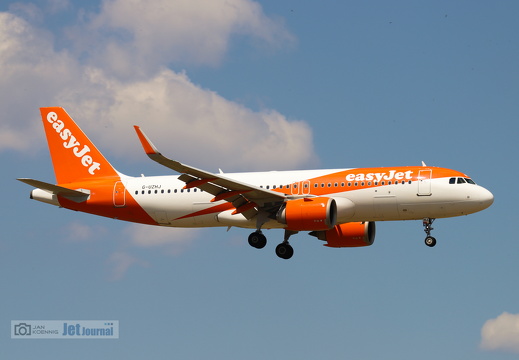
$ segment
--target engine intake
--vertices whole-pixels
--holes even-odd
[[[276,217],[279,222],[287,225],[287,230],[302,231],[328,230],[335,226],[337,218],[337,206],[335,200],[331,198],[321,197],[316,197],[312,198],[306,198],[286,201],[278,212]]]

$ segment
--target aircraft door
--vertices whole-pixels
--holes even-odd
[[[121,181],[117,181],[114,186],[113,199],[113,203],[115,207],[124,207],[125,205],[125,201],[126,189],[122,182]]]
[[[428,169],[424,170],[420,170],[418,176],[418,191],[417,195],[420,196],[429,196],[432,194],[431,187],[431,183],[432,171],[431,169]]]

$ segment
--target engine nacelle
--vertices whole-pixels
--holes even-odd
[[[326,231],[314,231],[309,234],[316,237],[319,239],[327,242],[325,246],[338,248],[343,247],[359,247],[372,245],[374,241],[376,231],[375,222],[357,222],[353,223],[346,223],[335,226],[334,228]]]
[[[277,220],[281,223],[287,225],[287,230],[302,231],[328,230],[335,226],[337,218],[337,207],[334,199],[323,197],[313,197],[287,201],[279,210],[277,216]]]

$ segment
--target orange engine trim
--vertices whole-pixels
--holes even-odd
[[[309,231],[326,230],[330,229],[335,225],[337,217],[337,207],[334,199],[323,197],[318,197],[314,198],[307,198],[287,201],[278,213],[278,221],[287,225],[286,229],[297,231]]]
[[[338,225],[317,237],[328,242],[324,246],[337,248],[346,247],[358,247],[369,246],[373,244],[375,236],[375,222],[357,222],[355,223],[347,223]]]

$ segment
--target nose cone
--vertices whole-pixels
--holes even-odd
[[[492,205],[494,201],[494,197],[492,193],[488,190],[480,186],[475,197],[474,198],[481,206],[481,210],[485,209]]]

